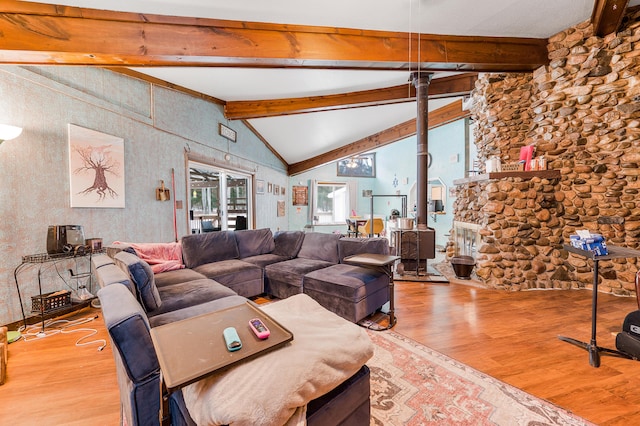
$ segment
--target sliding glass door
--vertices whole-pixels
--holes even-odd
[[[192,233],[207,232],[234,229],[247,229],[252,227],[252,179],[251,175],[190,161],[189,166],[190,190],[190,219]]]

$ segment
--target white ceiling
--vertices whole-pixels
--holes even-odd
[[[279,23],[453,35],[504,36],[545,38],[589,18],[593,10],[594,0],[71,0],[43,1],[38,2],[111,10],[180,16]],[[195,68],[135,68],[140,72],[227,101],[301,97],[339,93],[409,84],[409,74],[403,71],[282,69]],[[250,123],[289,164],[305,160],[373,134],[416,117],[416,102],[409,103],[257,119],[250,119]],[[455,99],[430,100],[429,109],[434,110]],[[640,4],[640,0],[630,0],[630,6]],[[452,73],[436,73],[435,78]]]

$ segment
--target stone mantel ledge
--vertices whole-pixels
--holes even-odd
[[[539,171],[518,171],[496,172],[481,174],[465,178],[457,179],[453,181],[453,185],[463,185],[471,183],[485,181],[495,179],[500,179],[514,177],[525,179],[531,179],[536,177],[549,179],[560,178],[561,174],[559,170],[541,170]]]

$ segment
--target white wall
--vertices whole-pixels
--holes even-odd
[[[24,127],[20,138],[0,144],[0,294],[0,324],[14,322],[22,318],[13,273],[24,255],[46,252],[46,235],[49,224],[78,224],[84,226],[86,237],[101,237],[106,245],[116,240],[138,242],[164,242],[174,240],[173,203],[155,201],[155,190],[163,180],[170,185],[172,168],[175,172],[176,192],[172,197],[183,202],[184,208],[177,211],[178,237],[187,233],[186,152],[222,166],[245,170],[264,180],[282,185],[287,183],[286,168],[251,131],[238,121],[226,121],[220,106],[182,93],[99,68],[58,66],[54,67],[31,67],[1,66],[0,71],[0,123]],[[67,128],[69,123],[123,138],[125,149],[126,208],[122,209],[70,208]],[[61,265],[45,264],[43,270],[43,292],[68,288],[65,282],[75,285],[68,272],[69,268],[80,270],[88,265],[69,262]],[[276,216],[276,204],[272,197],[258,196],[256,202],[256,228],[286,229],[288,218]],[[31,309],[31,297],[38,294],[36,267],[27,267],[20,273],[20,288],[26,312]],[[237,144],[218,135],[219,121],[237,131]],[[224,160],[224,153],[232,154],[229,162]]]
[[[409,193],[416,182],[417,170],[417,144],[415,135],[375,150],[376,156],[376,178],[347,178],[337,176],[336,162],[306,172],[299,175],[290,177],[290,185],[308,185],[311,180],[335,181],[340,182],[353,181],[356,187],[357,213],[362,216],[371,215],[370,198],[362,198],[362,190],[371,189],[375,195],[405,195],[409,198]],[[460,120],[429,131],[429,151],[432,155],[432,164],[428,171],[429,179],[440,177],[450,189],[453,185],[453,180],[465,177],[465,132],[466,120]],[[453,199],[446,193],[445,215],[437,215],[435,222],[431,215],[428,216],[428,226],[436,229],[436,245],[446,245],[453,221]],[[388,217],[392,209],[401,209],[402,198],[392,197],[375,197],[374,202],[374,215]],[[290,229],[302,229],[307,222],[308,207],[289,206]],[[346,225],[339,227],[315,227],[321,232],[331,232],[337,228],[346,233]],[[414,206],[408,203],[408,213],[411,218]]]

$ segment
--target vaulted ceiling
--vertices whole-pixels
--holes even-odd
[[[201,96],[224,105],[228,125],[233,128],[235,120],[244,120],[288,166],[291,174],[393,142],[415,133],[416,104],[410,75],[416,71],[435,73],[430,88],[430,127],[465,116],[460,98],[471,90],[478,72],[529,71],[547,63],[547,37],[590,18],[598,35],[606,35],[619,27],[625,8],[640,5],[640,0],[275,0],[63,0],[47,2],[4,0],[0,6],[0,63],[58,65],[63,64],[103,66]]]

